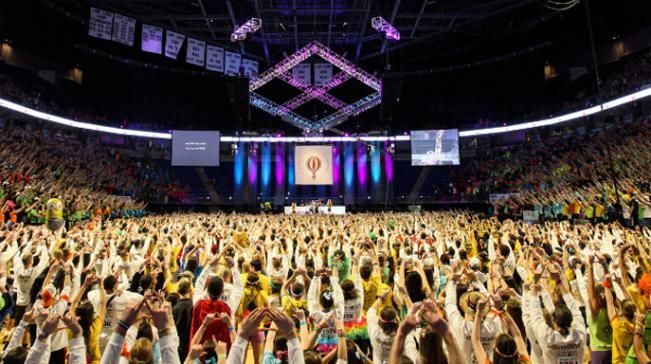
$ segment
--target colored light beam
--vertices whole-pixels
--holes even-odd
[[[366,144],[362,143],[357,143],[357,168],[358,182],[361,187],[366,186],[367,178],[367,152],[366,148],[367,148]]]
[[[266,197],[269,193],[269,186],[271,175],[271,145],[268,143],[263,143],[261,149],[262,153],[261,157],[262,157],[260,168],[262,191]]]
[[[344,148],[344,163],[345,167],[344,171],[345,191],[347,192],[354,193],[353,187],[354,179],[354,157],[355,159],[353,147],[354,144],[350,142],[346,142]]]
[[[374,149],[371,155],[371,174],[372,180],[374,187],[378,185],[380,181],[381,173],[381,152],[379,143],[374,143]]]
[[[340,147],[337,143],[333,147],[333,187],[336,189],[339,183],[340,179]]]
[[[384,145],[384,149],[385,169],[385,173],[387,181],[387,183],[392,183],[394,178],[394,173],[393,156],[391,152],[390,153],[387,147],[391,144],[389,142],[385,142]]]
[[[285,151],[284,144],[278,143],[276,146],[275,169],[275,180],[277,189],[281,189],[284,181],[285,167]]]
[[[258,158],[256,154],[249,152],[248,159],[248,173],[249,189],[251,190],[255,190],[256,188],[258,174],[257,169],[257,164]]]
[[[287,184],[288,186],[293,188],[295,184],[295,176],[294,155],[295,147],[292,143],[289,147],[287,157],[288,155],[288,161],[287,168],[288,166],[287,179]]]
[[[244,143],[238,143],[238,152],[234,158],[234,181],[236,190],[241,190],[244,174],[244,162],[245,158]]]

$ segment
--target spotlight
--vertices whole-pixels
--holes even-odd
[[[238,154],[238,145],[234,143],[233,142],[230,146],[231,154],[232,155],[234,156]]]
[[[237,26],[231,35],[231,42],[242,41],[246,39],[247,33],[253,33],[260,29],[262,24],[262,20],[258,18],[252,18],[248,20],[242,25]]]
[[[392,25],[382,17],[380,16],[372,18],[372,26],[376,31],[384,33],[387,39],[391,39],[396,41],[400,41],[400,32]]]

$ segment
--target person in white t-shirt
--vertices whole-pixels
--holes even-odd
[[[577,302],[569,291],[567,282],[563,273],[557,269],[550,272],[550,276],[560,288],[565,305],[556,304],[551,316],[552,326],[548,325],[544,318],[543,309],[540,303],[541,289],[537,282],[539,274],[534,274],[534,282],[524,295],[522,308],[524,324],[531,329],[533,337],[542,348],[542,364],[583,364],[586,341],[586,325]]]
[[[107,298],[106,309],[106,314],[100,335],[99,340],[100,351],[103,352],[116,325],[123,312],[129,307],[143,300],[143,296],[137,293],[125,291],[118,287],[116,277],[111,275],[105,278],[102,283],[105,290]],[[98,312],[100,303],[99,290],[93,290],[88,293],[88,299],[93,305],[96,312]]]

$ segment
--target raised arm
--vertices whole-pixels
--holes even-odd
[[[608,317],[610,321],[611,321],[617,317],[617,313],[615,309],[614,300],[613,295],[611,289],[604,287],[604,293],[606,302]]]
[[[636,324],[633,343],[634,351],[639,363],[649,363],[651,360],[648,356],[645,343],[644,342],[644,336],[645,324],[646,318],[644,314],[639,314],[639,312],[636,316]]]
[[[597,317],[599,310],[599,305],[595,288],[594,283],[593,260],[593,256],[587,258],[587,280],[588,296],[589,306],[591,313],[591,317]]]
[[[481,326],[483,319],[483,314],[484,310],[487,306],[487,302],[484,298],[477,303],[475,318],[473,324],[473,328],[471,338],[471,342],[474,353],[478,363],[486,363],[488,358],[487,354],[484,348],[481,343]]]

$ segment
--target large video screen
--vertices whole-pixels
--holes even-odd
[[[220,133],[217,131],[188,131],[174,130],[172,133],[172,166],[219,166],[220,162]]]
[[[332,146],[324,145],[304,145],[295,147],[295,185],[333,185],[333,171],[332,167],[333,161],[333,157]]]
[[[460,165],[459,142],[458,129],[449,129],[447,130],[429,130],[411,131],[410,139],[411,143],[411,156],[412,166]]]

